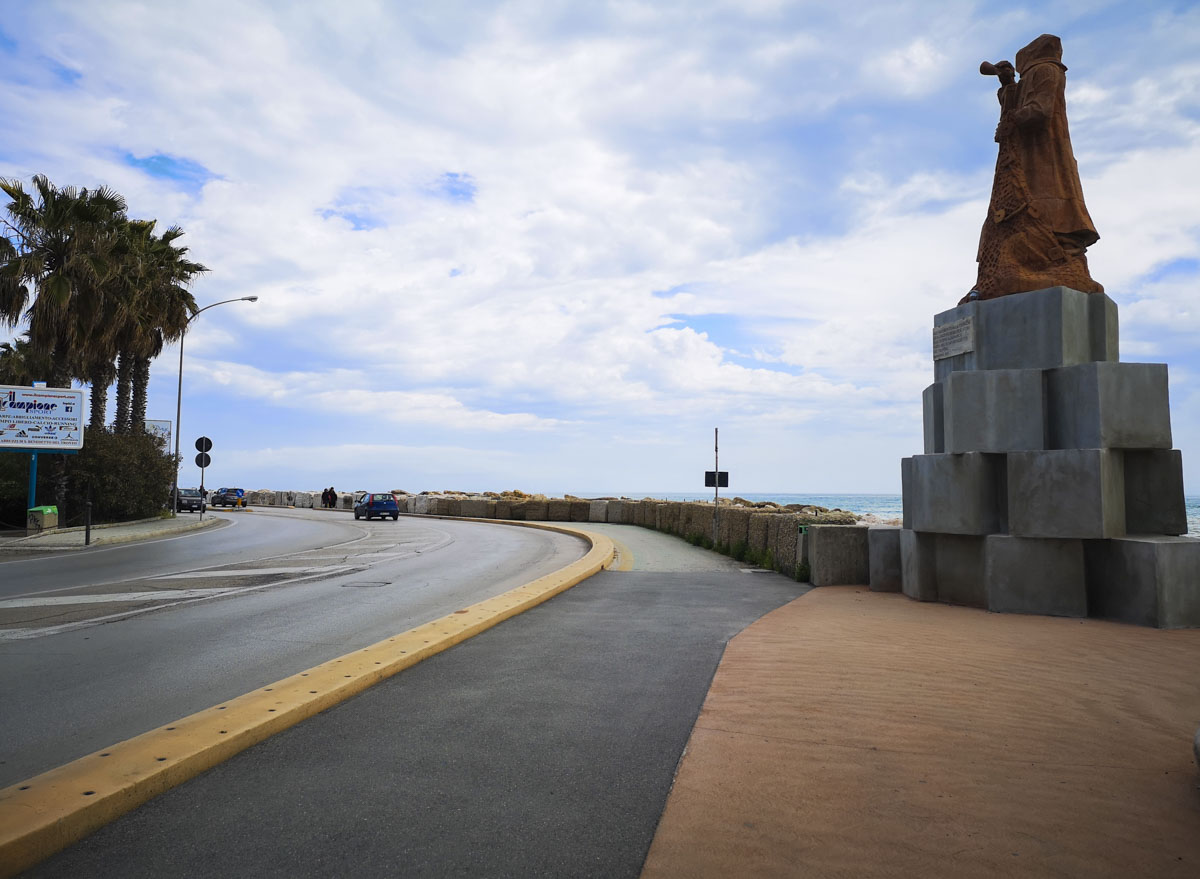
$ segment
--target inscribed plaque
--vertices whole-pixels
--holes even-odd
[[[975,334],[973,317],[969,316],[964,319],[933,328],[933,357],[934,361],[948,358],[975,350]]]

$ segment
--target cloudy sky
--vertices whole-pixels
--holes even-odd
[[[24,2],[4,0],[0,33],[0,176],[116,188],[134,215],[184,227],[191,255],[212,270],[193,286],[200,304],[254,294],[261,298],[205,311],[186,337],[182,433],[186,449],[201,432],[215,441],[208,483],[279,488],[511,489],[587,494],[701,490],[717,426],[732,492],[899,492],[899,458],[922,451],[920,391],[932,381],[931,316],[954,305],[975,280],[974,255],[995,161],[996,83],[978,75],[979,61],[1006,58],[1043,31],[1063,37],[1071,131],[1089,207],[1103,239],[1088,253],[1094,276],[1121,307],[1122,359],[1169,363],[1174,432],[1191,492],[1200,492],[1200,10],[1192,3],[1044,1],[1027,2],[505,2]],[[149,418],[174,419],[178,348],[154,363]],[[199,482],[189,462],[180,484]]]

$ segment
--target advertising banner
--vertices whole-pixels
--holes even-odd
[[[163,448],[170,452],[172,448],[172,428],[173,422],[168,420],[145,420],[145,429],[147,433],[157,436],[163,441]]]
[[[83,445],[84,404],[82,390],[0,385],[0,448],[32,451],[80,450]]]

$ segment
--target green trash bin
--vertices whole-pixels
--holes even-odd
[[[56,506],[47,505],[29,508],[27,512],[27,532],[34,533],[58,528],[58,510]]]

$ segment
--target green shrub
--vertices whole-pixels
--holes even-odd
[[[70,457],[40,452],[38,460],[37,503],[59,506],[59,525],[65,527],[84,524],[90,486],[93,523],[114,522],[154,517],[168,509],[173,476],[174,458],[163,449],[161,438],[146,434],[115,434],[107,430],[86,428],[83,450]],[[28,454],[2,454],[0,458],[0,524],[24,528],[30,458]],[[60,502],[56,494],[65,467],[65,495]]]
[[[810,567],[808,561],[802,561],[797,564],[795,570],[795,579],[800,582],[809,582],[811,575]]]

